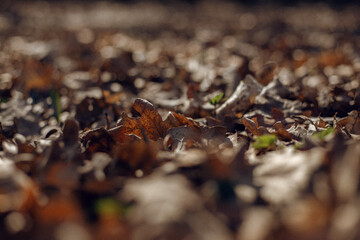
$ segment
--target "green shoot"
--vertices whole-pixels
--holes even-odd
[[[328,136],[336,131],[334,129],[333,127],[330,127],[322,131],[314,133],[312,136],[321,140],[322,141],[324,141],[327,137]]]
[[[216,108],[219,103],[220,103],[224,96],[224,93],[221,92],[221,93],[215,96],[214,98],[210,99],[209,103],[214,106],[214,113],[216,117]]]
[[[122,212],[121,206],[119,202],[116,199],[112,198],[104,198],[100,199],[96,202],[95,207],[96,213],[99,215],[120,215]]]
[[[55,117],[58,123],[60,122],[61,106],[60,96],[59,91],[55,89],[51,89],[50,92],[51,99],[55,114]]]
[[[220,103],[224,96],[224,93],[221,93],[217,95],[209,101],[210,103],[210,104],[215,106]]]
[[[259,150],[272,148],[276,146],[276,135],[272,134],[267,134],[257,137],[253,145],[255,149],[257,149]]]

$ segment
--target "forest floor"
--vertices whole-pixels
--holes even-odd
[[[351,240],[360,239],[360,61],[360,6],[343,6],[336,9],[323,4],[288,6],[263,5],[245,6],[230,2],[199,1],[191,4],[181,3],[162,4],[154,2],[18,2],[4,1],[0,14],[0,239],[120,239],[153,240],[158,239],[187,240],[344,239]]]

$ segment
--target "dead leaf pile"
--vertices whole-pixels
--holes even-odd
[[[250,7],[236,2],[205,2],[167,3],[147,1],[63,2],[54,1],[16,2],[6,1],[0,8],[0,239],[132,239],[139,240],[172,239],[202,240],[215,239],[261,240],[272,239],[360,239],[360,124],[359,109],[360,105],[359,7],[342,5],[335,9],[323,4],[300,5],[295,7],[256,4]]]

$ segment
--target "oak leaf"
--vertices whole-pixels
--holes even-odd
[[[193,129],[199,128],[199,124],[193,120],[186,117],[180,114],[174,113],[169,114],[165,121],[163,121],[160,115],[156,110],[152,103],[144,99],[137,98],[132,107],[132,111],[140,117],[128,117],[124,112],[121,118],[118,122],[118,126],[108,131],[113,138],[116,142],[127,142],[131,134],[143,139],[150,139],[155,141],[166,136],[167,131],[172,128],[182,126],[188,126]]]

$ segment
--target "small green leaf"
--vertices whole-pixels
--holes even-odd
[[[276,135],[272,134],[267,134],[257,137],[253,145],[255,149],[266,149],[271,147],[275,147],[276,139]]]
[[[57,122],[60,122],[60,115],[62,110],[61,109],[61,103],[59,91],[55,89],[51,89],[50,91],[51,101],[52,99],[52,104],[54,109],[55,115]]]
[[[4,103],[8,102],[9,98],[1,97],[0,98],[0,103]]]
[[[324,141],[326,137],[335,132],[334,128],[332,127],[330,127],[320,132],[317,132],[312,135],[312,136],[321,140],[322,141]]]
[[[97,214],[102,215],[120,215],[122,211],[121,212],[121,207],[117,200],[113,198],[102,198],[97,201],[95,206],[96,212]]]
[[[220,102],[223,98],[224,97],[224,93],[221,93],[217,95],[209,101],[211,105],[215,105],[214,106],[220,103]]]

